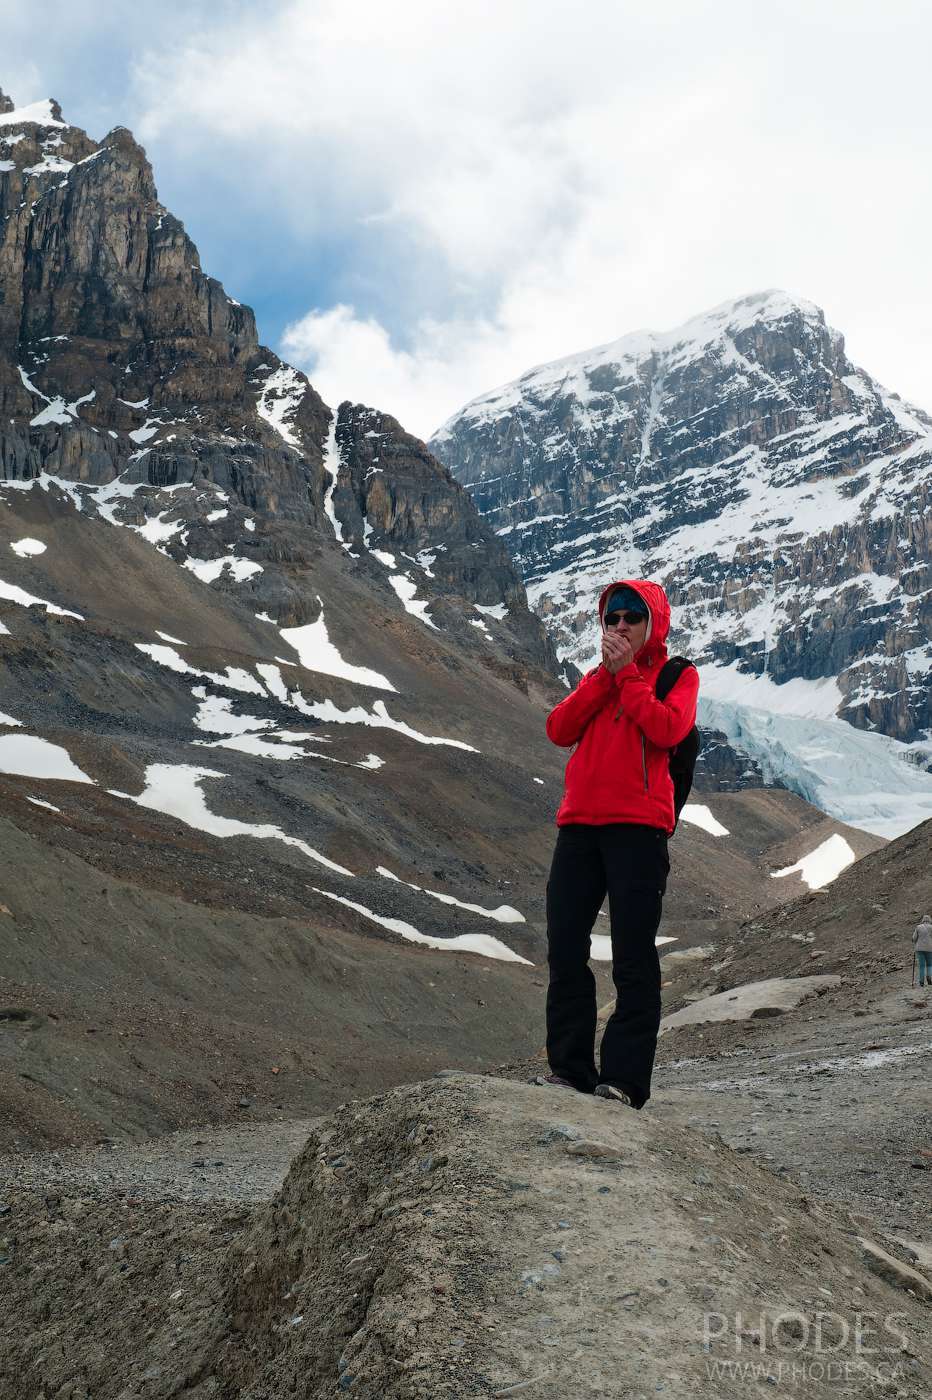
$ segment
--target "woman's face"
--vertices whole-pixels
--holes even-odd
[[[645,643],[647,631],[647,618],[628,610],[607,614],[605,620],[606,630],[620,636],[625,637],[632,649],[633,654],[637,655]]]

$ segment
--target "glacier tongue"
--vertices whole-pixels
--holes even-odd
[[[860,730],[835,717],[767,711],[725,698],[704,697],[700,691],[699,726],[723,731],[734,745],[757,761],[768,783],[777,780],[838,820],[891,840],[932,816],[932,777],[908,759],[921,751],[883,735]],[[932,748],[925,759],[932,761]]]

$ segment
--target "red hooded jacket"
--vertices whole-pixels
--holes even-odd
[[[623,580],[614,582],[602,591],[598,606],[600,625],[607,599],[615,589],[626,587],[636,590],[650,609],[649,637],[633,661],[612,675],[601,663],[583,676],[576,689],[549,714],[545,731],[552,742],[561,747],[576,746],[566,766],[564,796],[556,817],[557,825],[631,823],[650,825],[671,833],[675,824],[673,784],[669,771],[668,751],[684,739],[695,723],[699,678],[694,667],[685,668],[663,702],[654,694],[657,676],[668,656],[665,644],[670,624],[670,607],[663,588],[649,581]]]

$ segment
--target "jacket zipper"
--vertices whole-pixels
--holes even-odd
[[[641,736],[642,758],[644,785],[645,793],[649,792],[646,750],[646,741],[643,733]]]

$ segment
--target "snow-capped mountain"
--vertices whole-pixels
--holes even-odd
[[[561,655],[584,669],[597,652],[592,604],[607,576],[654,576],[665,584],[673,605],[673,645],[702,664],[704,697],[716,703],[704,720],[741,744],[769,772],[844,817],[890,834],[932,812],[932,783],[921,770],[932,761],[932,518],[928,509],[932,464],[932,418],[885,389],[847,359],[842,338],[811,303],[774,290],[727,303],[663,335],[645,332],[531,370],[516,381],[472,401],[440,429],[430,445],[467,488],[520,567],[532,604],[549,625]],[[797,764],[774,762],[774,735],[741,720],[736,707],[807,720],[820,731]],[[825,792],[817,751],[844,747],[852,782],[876,791],[877,762],[888,772],[873,811]],[[903,771],[903,756],[919,766]]]

